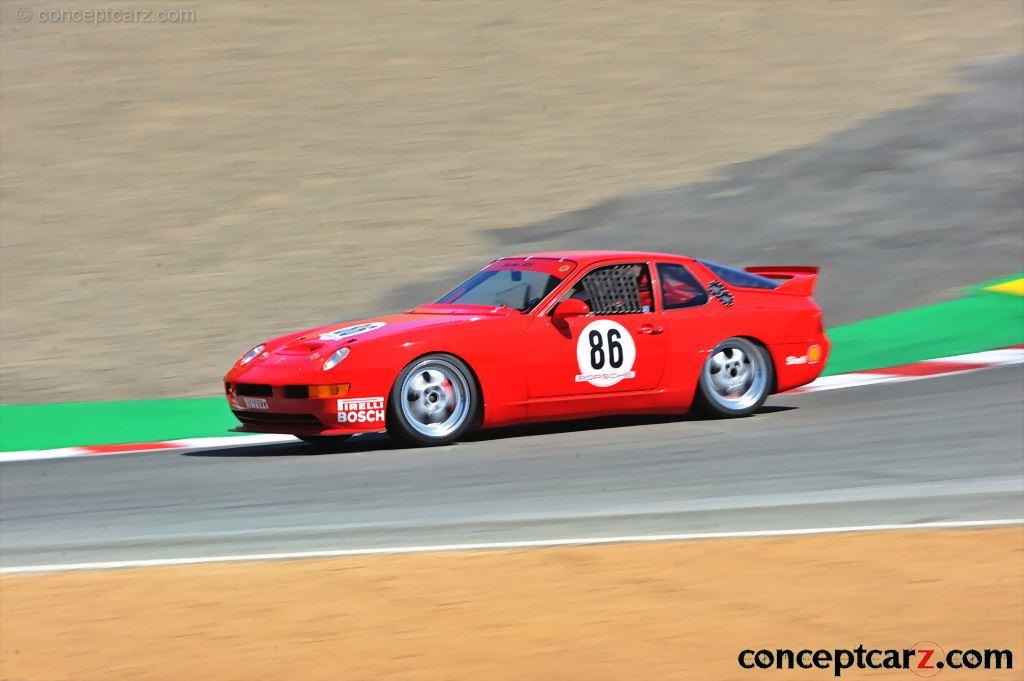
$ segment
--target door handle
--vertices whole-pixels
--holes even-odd
[[[664,329],[661,327],[656,327],[649,325],[643,325],[639,330],[640,333],[647,335],[659,335],[663,333]]]

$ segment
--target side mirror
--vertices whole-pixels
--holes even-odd
[[[559,303],[555,308],[552,315],[552,323],[558,328],[568,328],[568,319],[572,317],[584,316],[590,313],[589,305],[586,302],[576,299],[569,298]]]

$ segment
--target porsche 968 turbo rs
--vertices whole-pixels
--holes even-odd
[[[471,430],[529,422],[626,414],[678,414],[696,408],[713,417],[741,417],[758,410],[769,395],[799,387],[819,377],[830,350],[819,307],[812,298],[819,269],[807,266],[763,266],[740,269],[679,255],[638,252],[583,251],[532,254],[497,259],[435,302],[401,313],[300,331],[256,344],[238,359],[224,378],[227,398],[243,432],[288,433],[310,442],[333,443],[353,434],[384,431],[409,444],[434,445],[454,442]]]

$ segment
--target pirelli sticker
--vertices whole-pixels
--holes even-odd
[[[385,397],[368,397],[366,398],[342,399],[337,400],[338,423],[351,424],[383,424],[385,417]]]

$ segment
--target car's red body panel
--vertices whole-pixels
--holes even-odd
[[[238,363],[224,376],[232,408],[244,423],[240,430],[302,434],[346,434],[384,430],[386,401],[398,375],[409,362],[427,353],[444,352],[460,357],[474,372],[483,400],[482,426],[491,427],[529,421],[634,413],[682,413],[690,408],[703,363],[716,344],[730,337],[744,336],[766,346],[774,363],[777,393],[814,381],[825,365],[829,344],[823,330],[821,311],[809,296],[817,272],[812,268],[791,267],[751,268],[757,274],[787,281],[774,290],[719,284],[713,272],[700,262],[684,256],[652,253],[587,251],[537,254],[496,261],[488,267],[537,267],[565,278],[531,313],[473,305],[425,305],[405,313],[302,331],[266,342],[266,350],[246,365]],[[631,335],[636,356],[628,379],[603,387],[599,378],[587,383],[576,353],[580,329],[601,316],[571,318],[568,331],[557,328],[549,315],[561,295],[592,268],[619,263],[648,263],[652,278],[653,309],[647,313],[609,315]],[[657,263],[682,264],[706,290],[727,289],[724,299],[713,295],[701,306],[663,310]],[[349,384],[344,399],[286,396],[286,386]],[[352,352],[332,370],[322,371],[323,361],[343,345]]]

